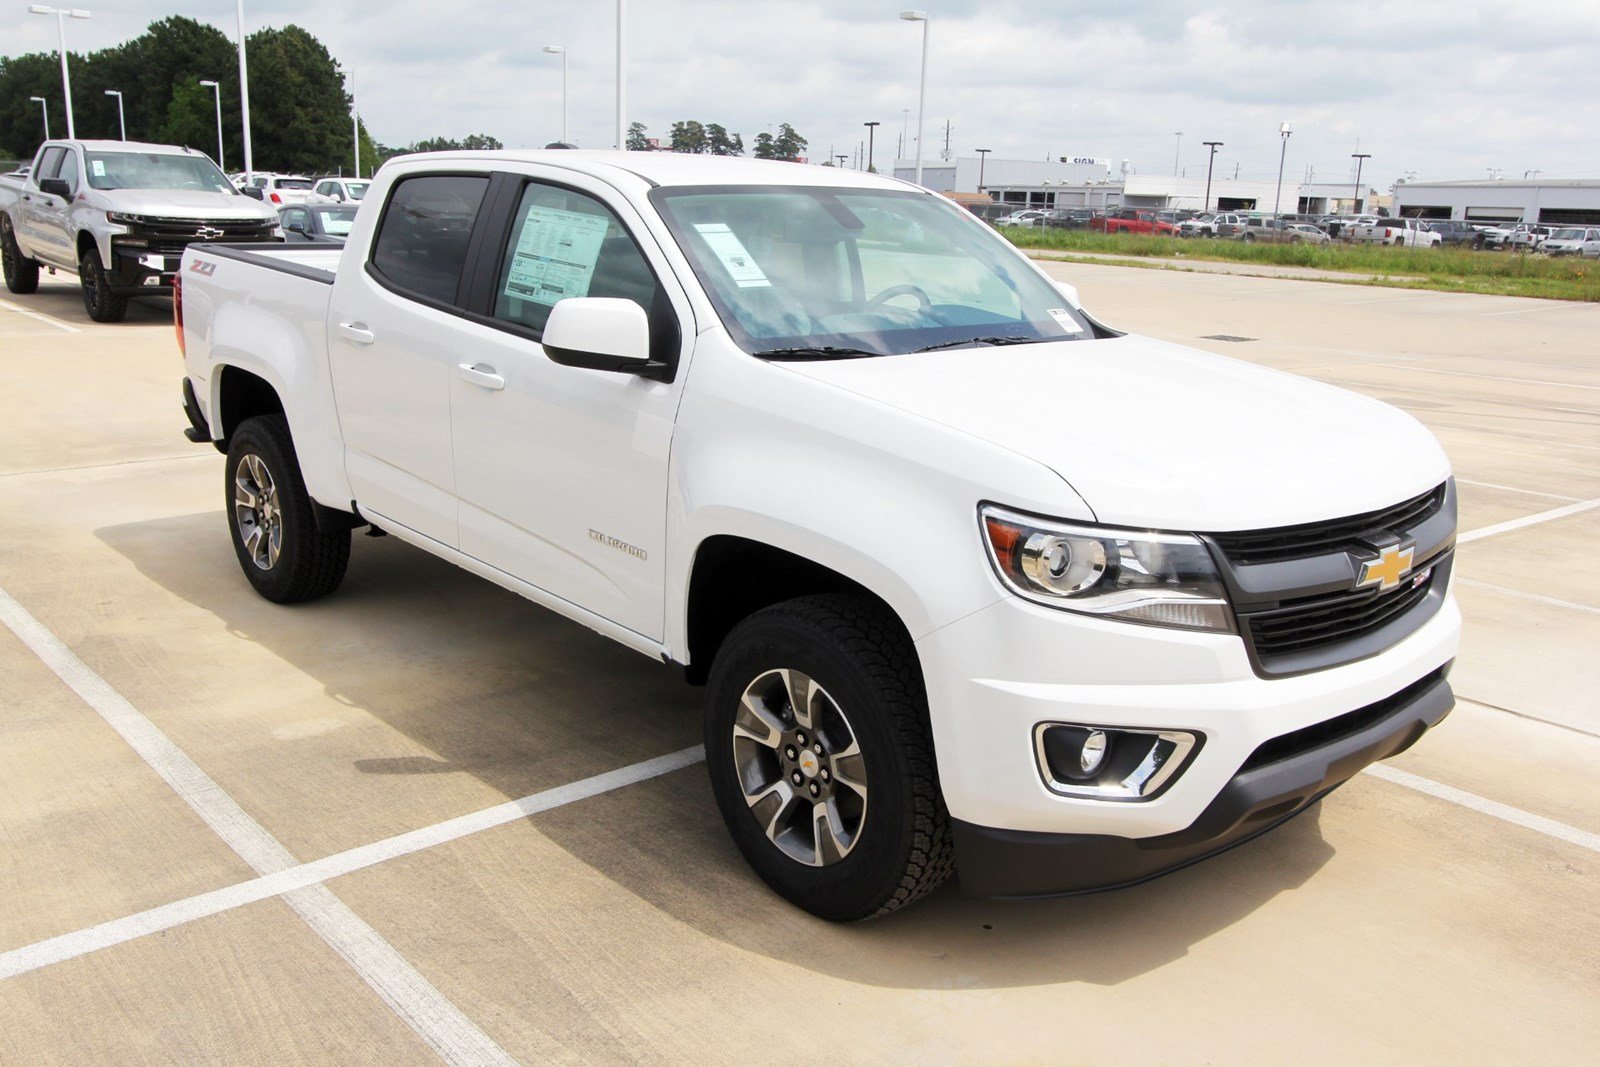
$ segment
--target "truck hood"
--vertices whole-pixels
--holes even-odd
[[[96,197],[106,210],[157,217],[214,220],[256,220],[277,219],[275,211],[248,197],[200,190],[117,190],[96,192]]]
[[[1130,335],[1121,338],[964,349],[905,356],[781,364],[795,372],[923,417],[1035,459],[1061,475],[1104,523],[1160,529],[1214,532],[1263,528],[1329,519],[1387,507],[1438,485],[1449,473],[1448,461],[1436,439],[1415,419],[1390,405],[1309,379],[1158,340]]]

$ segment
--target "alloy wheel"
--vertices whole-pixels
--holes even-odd
[[[283,542],[282,517],[276,483],[266,465],[258,455],[249,452],[241,458],[234,480],[234,516],[244,548],[256,567],[262,570],[272,570],[280,557]]]

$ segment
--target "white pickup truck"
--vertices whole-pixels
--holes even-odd
[[[209,158],[184,147],[123,141],[63,140],[42,144],[26,177],[0,176],[0,268],[9,291],[23,296],[37,291],[41,269],[78,274],[88,315],[96,322],[121,322],[131,295],[167,295],[183,249],[192,241],[264,242],[277,240],[277,213],[240,194]]]
[[[872,917],[919,898],[956,870],[969,893],[1026,898],[1136,883],[1243,841],[1302,811],[1369,763],[1403,750],[1448,713],[1460,617],[1450,592],[1457,505],[1447,457],[1426,429],[1397,409],[1317,382],[1106,327],[1000,236],[943,197],[895,180],[831,168],[669,154],[529,151],[416,155],[384,164],[343,248],[196,247],[185,253],[177,309],[190,437],[226,452],[226,522],[244,575],[268,600],[294,602],[332,592],[347,569],[353,529],[368,523],[708,683],[703,735],[713,791],[732,836],[756,872],[788,900],[833,921]]]
[[[1443,237],[1429,229],[1425,220],[1414,218],[1386,217],[1367,223],[1356,224],[1347,230],[1347,236],[1350,241],[1412,247],[1441,247]]]

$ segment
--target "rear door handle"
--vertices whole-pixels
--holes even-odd
[[[352,342],[364,345],[372,345],[375,341],[375,334],[362,323],[350,323],[342,322],[337,324],[337,329],[340,334]]]
[[[485,364],[469,364],[463,363],[458,365],[458,375],[468,382],[493,391],[503,390],[505,386],[505,379],[497,373],[493,367]]]

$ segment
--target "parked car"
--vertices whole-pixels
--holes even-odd
[[[1350,228],[1349,236],[1352,241],[1407,247],[1438,247],[1441,243],[1440,235],[1431,231],[1423,220],[1415,218],[1384,217],[1367,224],[1359,224]]]
[[[303,205],[287,205],[279,209],[279,234],[287,241],[317,241],[343,243],[352,228],[357,209],[356,205],[323,204],[308,203]]]
[[[1095,212],[1088,208],[1073,208],[1069,209],[1058,209],[1047,213],[1043,225],[1048,228],[1079,230],[1087,228],[1095,216]]]
[[[1555,227],[1542,224],[1525,224],[1515,226],[1505,241],[1513,251],[1537,251],[1542,244],[1554,231]]]
[[[1340,217],[1337,222],[1330,222],[1327,227],[1331,237],[1341,240],[1348,241],[1352,239],[1352,230],[1358,226],[1368,226],[1380,222],[1380,217],[1372,213]]]
[[[1509,239],[1519,223],[1511,222],[1499,222],[1501,223],[1481,224],[1478,228],[1483,236],[1484,248],[1491,250],[1501,250],[1508,247]]]
[[[304,203],[313,193],[313,180],[305,176],[270,174],[256,174],[253,179],[244,189],[245,194],[271,205],[274,209],[285,204]]]
[[[1239,237],[1245,243],[1328,243],[1329,237],[1314,225],[1275,218],[1251,217]]]
[[[1185,220],[1178,225],[1178,232],[1180,237],[1212,237],[1217,236],[1215,230],[1217,215],[1213,213],[1205,213]]]
[[[315,179],[313,191],[307,202],[336,203],[360,203],[370,185],[370,180],[341,177],[326,177]]]
[[[970,894],[1027,897],[1131,885],[1268,831],[1375,761],[1403,751],[1448,713],[1461,617],[1450,592],[1457,500],[1444,449],[1409,413],[1314,380],[1103,327],[1037,264],[940,195],[872,174],[712,156],[516,151],[418,154],[385,163],[343,249],[209,246],[186,252],[177,313],[189,438],[226,451],[222,521],[245,581],[270,602],[306,601],[332,592],[346,572],[353,530],[369,523],[705,683],[704,754],[712,792],[730,834],[756,873],[786,899],[828,920],[868,919],[917,900],[955,871]],[[1116,384],[1065,407],[1059,383],[1075,368]],[[252,628],[310,626],[302,612],[261,612]],[[436,633],[448,656],[464,635]]]
[[[27,177],[0,176],[0,258],[8,291],[19,295],[37,291],[41,269],[78,275],[88,316],[96,322],[117,322],[125,318],[128,296],[169,294],[181,254],[191,241],[257,242],[274,240],[276,215],[241,195],[208,157],[184,147],[115,140],[48,140],[40,147]]]
[[[1213,236],[1220,238],[1235,238],[1243,234],[1250,218],[1244,213],[1217,213],[1212,224]]]
[[[1038,225],[1045,216],[1045,212],[1041,210],[1022,210],[1013,212],[996,220],[994,224],[999,227],[1032,227]]]
[[[1440,236],[1442,244],[1461,247],[1482,248],[1484,243],[1483,235],[1479,229],[1462,220],[1428,219],[1426,223],[1429,229]]]
[[[1564,227],[1558,229],[1540,244],[1539,250],[1553,256],[1580,256],[1584,258],[1600,258],[1600,227]]]
[[[1112,214],[1096,218],[1090,222],[1089,228],[1109,233],[1130,233],[1152,235],[1177,235],[1177,226],[1170,222],[1160,220],[1154,211],[1142,209],[1130,209],[1124,208]]]
[[[1286,228],[1288,232],[1288,243],[1328,244],[1332,241],[1328,234],[1314,224],[1303,222],[1290,223]]]

